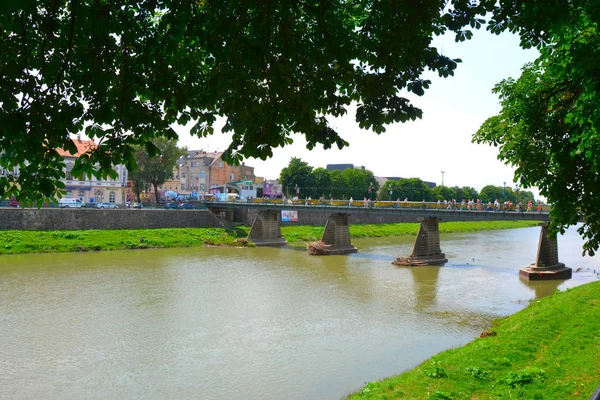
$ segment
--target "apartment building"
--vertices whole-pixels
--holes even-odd
[[[200,150],[193,150],[188,152],[187,156],[179,159],[179,171],[180,193],[185,194],[197,193],[201,195],[205,193],[214,192],[224,192],[228,183],[244,180],[254,182],[255,178],[254,172],[254,168],[243,164],[238,166],[230,166],[221,159],[223,152],[207,152]]]
[[[85,176],[80,179],[75,178],[71,173],[74,164],[78,157],[86,153],[95,149],[98,145],[92,140],[82,140],[79,138],[73,141],[77,147],[77,151],[74,155],[63,149],[57,149],[58,153],[64,158],[66,166],[64,170],[65,174],[65,178],[60,180],[64,182],[66,192],[62,197],[71,198],[77,198],[86,203],[93,204],[104,202],[108,202],[121,205],[125,204],[128,178],[128,172],[124,165],[121,164],[113,167],[118,176],[114,179],[110,178],[105,180],[92,177]]]

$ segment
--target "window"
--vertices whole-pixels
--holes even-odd
[[[223,168],[223,162],[219,162],[218,164],[218,168]]]
[[[230,173],[229,179],[233,181],[235,178],[235,177],[234,173]]]
[[[67,198],[71,198],[72,196],[72,192],[70,191],[66,191],[66,193],[65,197]]]
[[[187,177],[186,176],[185,173],[182,173],[181,176],[183,178]]]
[[[85,196],[85,195],[84,191],[79,191],[78,196],[78,197],[83,203]]]
[[[200,172],[199,177],[202,179],[206,178],[205,177],[205,172]]]
[[[181,185],[181,189],[182,191],[185,190],[185,184],[182,183]]]
[[[115,203],[115,193],[111,191],[109,195],[109,202],[111,203]]]
[[[66,173],[66,180],[72,180],[73,178],[71,174],[71,170],[67,170]]]

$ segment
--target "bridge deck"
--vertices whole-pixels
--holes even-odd
[[[544,211],[540,212],[492,211],[454,210],[425,208],[425,209],[414,208],[374,207],[323,205],[285,204],[255,203],[213,202],[207,202],[206,205],[209,209],[215,210],[234,209],[247,209],[248,211],[273,210],[292,210],[310,212],[360,214],[395,215],[404,215],[408,217],[412,217],[417,221],[422,218],[429,217],[434,217],[438,218],[442,221],[467,221],[500,220],[523,220],[550,221],[549,213]]]

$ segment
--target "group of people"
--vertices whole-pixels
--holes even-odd
[[[502,203],[497,199],[493,202],[490,201],[486,203],[478,199],[462,200],[459,204],[454,198],[450,200],[437,200],[436,209],[477,211],[503,211],[530,212],[534,211],[534,205],[538,212],[543,212],[543,205],[541,201],[538,201],[536,206],[531,200],[526,203],[526,210],[522,210],[524,206],[522,202],[514,203],[509,200],[507,200]],[[395,208],[415,208],[414,201],[412,207],[407,197],[402,202],[399,197],[395,202]],[[336,205],[332,195],[328,201],[324,196],[320,196],[317,202],[318,205]],[[290,199],[282,195],[282,204],[297,204],[300,200],[297,195]],[[378,200],[373,200],[366,197],[362,200],[362,206],[366,208],[373,207]],[[304,205],[310,205],[314,204],[311,195],[304,200]],[[355,205],[353,197],[350,197],[347,204],[351,207]],[[420,206],[422,208],[428,208],[428,203],[423,199]],[[266,203],[266,197],[262,200]],[[431,204],[429,207],[433,208]]]
[[[443,207],[448,210],[454,210],[461,209],[459,210],[488,211],[510,211],[514,209],[517,213],[523,210],[523,202],[514,203],[507,199],[504,203],[500,203],[497,198],[493,203],[490,201],[486,204],[479,199],[475,200],[473,199],[466,201],[463,199],[458,205],[455,199],[449,201],[444,199]],[[533,203],[530,199],[527,203],[527,207],[526,212],[533,212]],[[538,201],[537,206],[537,211],[540,212],[544,209],[541,201]],[[442,208],[442,204],[439,199],[437,203],[437,208]]]

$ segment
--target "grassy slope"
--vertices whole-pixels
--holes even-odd
[[[490,329],[498,335],[477,339],[464,347],[446,351],[435,356],[414,369],[382,381],[370,383],[359,392],[352,395],[350,399],[505,399],[588,399],[600,382],[600,282],[595,282],[562,292],[535,302],[517,314],[495,321]]]
[[[540,222],[532,221],[484,221],[480,222],[447,222],[439,224],[440,233],[472,232],[485,230],[508,229],[538,226]],[[363,225],[350,225],[350,235],[354,238],[416,235],[421,224],[415,223],[397,223],[395,224]],[[301,241],[309,242],[313,241],[320,240],[324,227],[320,226],[285,226],[281,228],[282,234],[288,242]]]
[[[0,254],[11,254],[41,252],[58,252],[152,248],[189,247],[205,245],[238,246],[248,245],[244,239],[248,235],[249,227],[240,227],[232,230],[213,228],[152,229],[132,230],[98,230],[76,231],[0,231]],[[349,227],[352,237],[375,237],[409,235],[416,235],[419,224],[402,223],[402,224],[368,225],[357,225]],[[467,232],[481,230],[515,228],[538,225],[531,221],[496,221],[494,222],[452,222],[440,224],[440,231],[445,232]],[[324,228],[309,226],[290,226],[282,228],[282,235],[290,242],[319,240]]]

